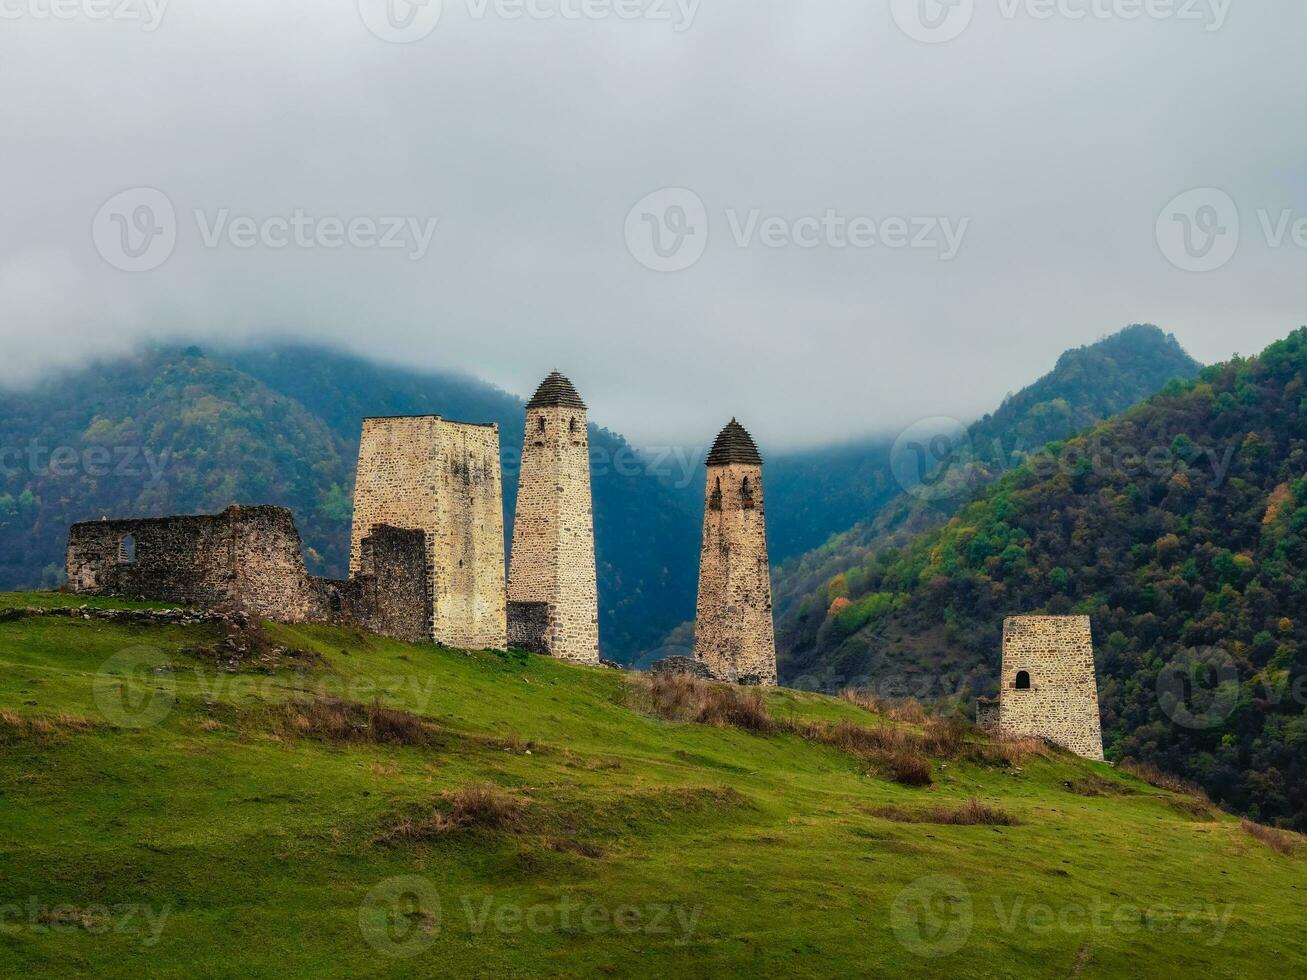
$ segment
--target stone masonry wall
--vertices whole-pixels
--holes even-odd
[[[433,416],[364,420],[356,482],[351,548],[351,576],[358,575],[362,566],[362,542],[380,524],[425,532],[427,587],[431,596],[432,618],[430,639],[452,647],[499,649],[506,648],[505,561],[498,426],[455,423]]]
[[[362,573],[349,581],[332,581],[308,576],[302,556],[301,541],[290,511],[275,506],[232,506],[221,514],[79,523],[71,527],[66,558],[69,586],[75,593],[119,596],[172,602],[206,609],[241,610],[265,619],[284,622],[327,622],[353,626],[405,640],[422,641],[430,636],[430,595],[425,572],[425,541],[423,533],[383,527],[362,543]]]
[[[426,569],[426,540],[423,531],[399,529],[383,525],[362,541],[360,573],[346,581],[311,579],[318,596],[314,618],[323,621],[352,626],[410,642],[426,642],[430,640],[432,618],[431,595]]]
[[[777,672],[761,466],[744,464],[708,466],[694,654],[720,679],[775,686]],[[749,485],[749,499],[742,493],[746,477]]]
[[[1102,738],[1090,622],[1088,617],[1021,616],[1007,618],[1004,623],[1002,666],[1000,680],[1000,730],[1007,735],[1032,735],[1046,738],[1084,757],[1103,760]],[[1018,676],[1022,671],[1029,675],[1029,689],[1018,689]]]
[[[307,619],[313,604],[313,590],[303,562],[300,539],[290,512],[282,508],[232,506],[219,515],[85,522],[71,527],[66,559],[69,588],[76,592],[97,595],[122,595],[207,607],[241,608],[266,619],[291,622]]]
[[[507,590],[510,645],[576,662],[595,664],[599,663],[598,608],[586,410],[568,407],[536,407],[527,412]]]

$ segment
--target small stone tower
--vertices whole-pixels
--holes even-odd
[[[1099,760],[1104,759],[1090,621],[1088,616],[1022,616],[1006,618],[1004,624],[999,706],[999,731],[1005,735],[1043,737],[1081,756]]]
[[[569,380],[555,370],[544,380],[527,406],[524,438],[508,579],[508,645],[579,663],[599,664],[597,590],[586,406]]]
[[[762,459],[749,433],[734,418],[718,436],[707,458],[707,477],[696,625],[695,655],[717,678],[737,683],[773,686],[778,682],[762,481]]]

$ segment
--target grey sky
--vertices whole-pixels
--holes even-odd
[[[927,415],[973,416],[1050,368],[1058,353],[1136,321],[1158,322],[1204,362],[1255,351],[1307,321],[1307,223],[1305,143],[1307,5],[1295,0],[975,0],[971,21],[954,41],[922,44],[898,26],[918,0],[711,0],[668,2],[635,19],[561,16],[635,9],[620,0],[535,0],[536,15],[507,20],[513,1],[447,0],[429,36],[392,44],[373,34],[382,0],[171,0],[154,31],[140,21],[94,18],[98,0],[64,0],[71,19],[45,17],[52,0],[0,0],[1,80],[0,349],[10,381],[151,337],[293,337],[342,345],[412,366],[462,369],[524,395],[554,366],[570,374],[591,405],[591,417],[645,445],[706,440],[734,414],[767,446],[795,446],[890,430]],[[1240,236],[1232,257],[1198,248],[1189,258],[1220,268],[1189,273],[1169,260],[1155,228],[1183,229],[1184,216],[1162,212],[1178,194],[1200,187],[1222,188],[1236,203]],[[139,195],[102,210],[121,191],[160,190],[175,210],[175,246],[148,271],[123,272],[101,253],[138,234]],[[641,238],[661,219],[664,251],[685,222],[664,210],[627,215],[646,196],[665,187],[689,189],[707,209],[707,247],[681,272],[652,272],[644,263],[689,261],[702,240],[663,260]],[[1219,202],[1198,197],[1195,228],[1233,230]],[[354,221],[355,244],[332,245],[342,234],[319,220]]]

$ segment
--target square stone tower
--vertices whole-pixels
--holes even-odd
[[[1089,616],[1020,616],[1007,618],[1004,624],[999,706],[999,731],[1006,735],[1043,737],[1089,759],[1104,759],[1095,668]]]
[[[545,379],[527,406],[525,429],[508,580],[508,645],[580,663],[599,664],[597,590],[586,405],[566,377],[555,371]]]
[[[718,436],[707,458],[707,476],[694,654],[717,678],[738,683],[773,686],[778,682],[762,481],[762,459],[749,433],[733,418]]]
[[[364,419],[355,488],[350,567],[351,575],[358,575],[362,564],[362,543],[381,525],[425,532],[431,610],[430,639],[445,646],[470,649],[506,649],[505,557],[498,425],[479,425],[451,422],[436,416]]]

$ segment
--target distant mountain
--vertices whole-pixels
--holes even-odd
[[[1032,457],[967,505],[947,524],[900,547],[874,551],[830,583],[819,603],[805,608],[810,644],[791,649],[787,675],[898,678],[906,689],[965,699],[994,691],[1002,618],[1011,613],[1088,614],[1093,620],[1108,757],[1138,757],[1200,782],[1218,801],[1263,821],[1307,828],[1307,512],[1307,327],[1255,357],[1205,369],[1197,381],[1172,384],[1148,402]]]
[[[0,393],[0,588],[54,585],[60,580],[68,524],[101,516],[215,512],[234,502],[279,504],[293,509],[304,540],[309,567],[317,574],[344,575],[347,566],[352,487],[361,419],[366,415],[437,413],[457,420],[499,422],[504,456],[506,523],[511,530],[524,418],[524,401],[477,380],[454,373],[418,372],[376,364],[347,354],[308,347],[286,346],[208,352],[195,348],[159,348],[48,379],[31,390]],[[605,656],[633,658],[693,612],[697,576],[698,520],[683,498],[649,475],[627,467],[597,466],[593,481],[602,640]],[[603,460],[634,452],[619,435],[592,426],[592,446]]]
[[[965,428],[942,432],[948,439],[945,450],[927,458],[933,468],[918,485],[912,480],[918,474],[910,469],[906,482],[901,469],[904,462],[885,447],[877,487],[885,486],[882,502],[862,520],[810,552],[780,564],[773,576],[780,656],[792,672],[814,652],[815,634],[827,605],[825,597],[832,579],[859,565],[870,552],[942,524],[977,491],[1022,462],[1030,452],[1120,412],[1162,389],[1170,380],[1195,378],[1200,368],[1172,336],[1151,325],[1133,325],[1098,342],[1065,352],[1051,372],[1009,398],[994,412]]]

